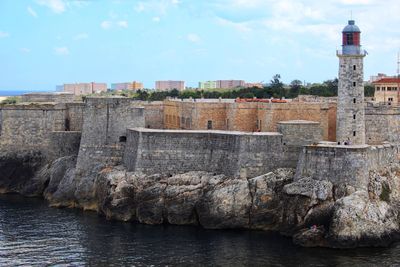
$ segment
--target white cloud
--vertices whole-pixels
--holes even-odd
[[[66,3],[62,0],[36,0],[36,2],[40,5],[45,6],[49,8],[55,13],[60,14],[58,13],[63,13],[66,9]]]
[[[376,1],[372,0],[340,0],[341,3],[347,5],[369,5],[374,3]]]
[[[128,28],[128,21],[122,20],[118,21],[114,21],[106,20],[107,21],[103,21],[100,25],[104,30],[109,30],[115,27],[124,28]]]
[[[134,9],[137,13],[141,13],[142,12],[147,11],[161,15],[166,15],[169,8],[174,7],[176,7],[181,4],[181,0],[149,0],[145,1],[141,1],[136,4],[134,8]]]
[[[187,40],[194,43],[197,43],[201,41],[201,39],[198,35],[194,33],[191,33],[187,35]]]
[[[0,32],[0,38],[4,38],[9,36],[9,33],[1,31]]]
[[[103,29],[107,30],[111,28],[112,26],[112,22],[110,21],[103,21],[100,25]]]
[[[128,28],[128,22],[126,21],[118,21],[117,24],[119,27],[124,28]]]
[[[31,49],[24,47],[25,48],[21,48],[20,51],[24,53],[30,53],[31,51]]]
[[[29,6],[27,8],[28,13],[32,16],[36,18],[38,17],[37,13]]]
[[[66,47],[55,47],[54,49],[54,53],[57,55],[64,56],[69,55],[69,53],[70,53],[68,48]]]
[[[238,31],[243,33],[252,31],[252,29],[247,22],[235,22],[222,18],[217,17],[217,22],[219,25],[231,27]]]
[[[138,2],[140,3],[137,3],[135,7],[134,6],[135,11],[139,13],[144,11],[145,9],[145,4],[142,2]]]
[[[88,37],[90,36],[86,33],[81,33],[76,35],[72,38],[75,40],[82,40],[90,38]]]
[[[154,22],[158,22],[156,23],[160,22],[161,18],[160,20],[160,17],[153,17],[152,20]]]

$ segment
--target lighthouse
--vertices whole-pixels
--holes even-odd
[[[337,109],[336,136],[337,142],[348,142],[354,145],[360,145],[365,144],[365,120],[363,76],[363,60],[366,54],[364,50],[361,49],[360,40],[360,36],[361,32],[358,26],[356,26],[354,20],[349,20],[347,25],[342,32],[342,49],[336,52],[339,59],[339,74]]]

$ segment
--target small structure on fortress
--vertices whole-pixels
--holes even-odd
[[[339,78],[338,91],[337,114],[337,130],[336,137],[338,142],[351,142],[351,144],[365,144],[365,118],[364,97],[363,74],[363,58],[367,55],[365,51],[361,49],[360,40],[360,30],[358,26],[356,26],[354,20],[349,20],[348,25],[343,29],[342,36],[342,51],[337,51],[337,55],[339,58]]]

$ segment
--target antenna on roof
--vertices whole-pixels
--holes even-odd
[[[400,76],[400,49],[397,56],[397,75],[399,79]]]

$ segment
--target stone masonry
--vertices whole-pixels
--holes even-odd
[[[336,140],[339,142],[344,142],[350,140],[352,144],[365,144],[365,124],[364,97],[363,74],[363,59],[364,55],[339,55],[339,59],[340,63],[339,72],[338,98],[337,109],[337,129]]]
[[[151,129],[137,128],[128,130],[127,143],[124,159],[124,163],[128,170],[141,172],[149,174],[158,173],[168,173],[172,174],[193,171],[204,171],[238,177],[254,177],[271,171],[279,167],[283,163],[282,135],[278,133],[252,133],[221,131],[155,130]]]

